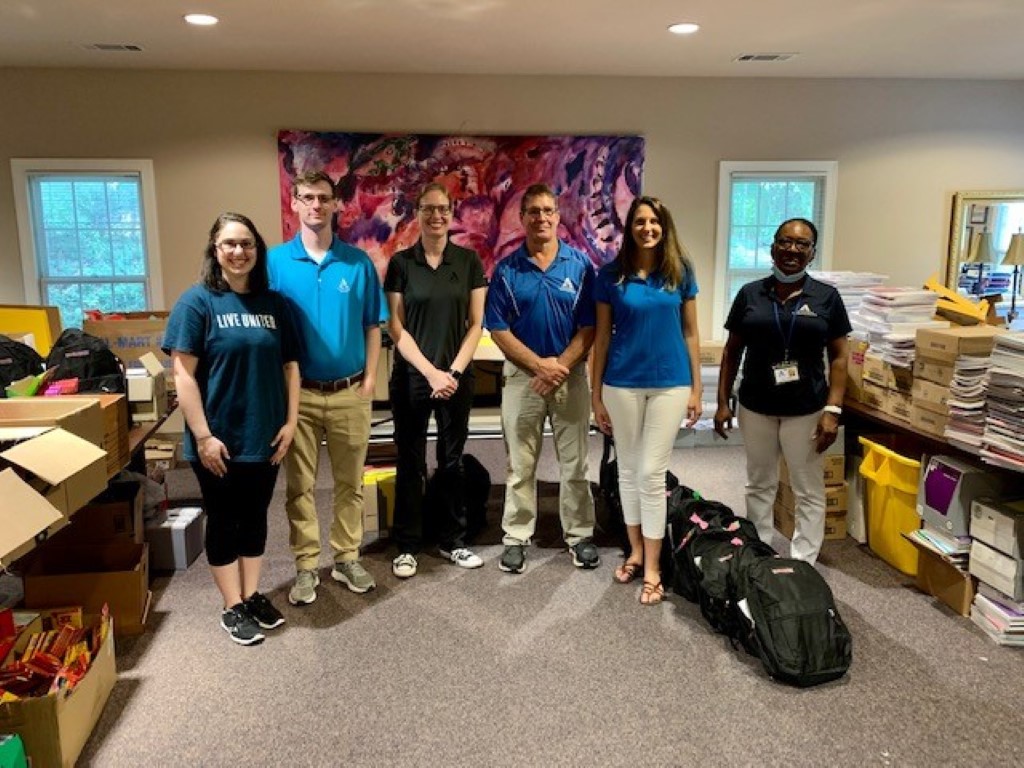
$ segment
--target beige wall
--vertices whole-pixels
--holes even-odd
[[[1024,82],[839,80],[380,76],[296,73],[189,73],[0,69],[0,303],[24,300],[9,164],[10,157],[99,157],[152,158],[155,168],[165,300],[169,305],[194,278],[208,226],[222,209],[247,212],[273,243],[281,238],[276,193],[276,131],[283,128],[334,130],[469,133],[639,133],[647,137],[645,191],[662,197],[674,212],[683,237],[693,253],[704,292],[711,292],[719,160],[839,160],[839,182],[834,268],[870,270],[889,274],[894,284],[916,284],[943,268],[952,195],[955,190],[1024,188]],[[706,336],[712,335],[710,302],[702,302],[699,313]]]

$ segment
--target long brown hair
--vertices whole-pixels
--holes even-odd
[[[675,290],[693,273],[693,266],[687,250],[678,237],[672,216],[668,209],[659,199],[649,196],[637,196],[628,210],[622,243],[614,261],[617,267],[620,282],[624,279],[637,273],[638,248],[632,234],[632,228],[639,206],[646,205],[653,211],[662,228],[662,237],[655,249],[656,260],[654,270],[663,277],[666,289]]]
[[[249,274],[249,292],[257,293],[267,290],[269,286],[267,266],[267,247],[265,241],[249,218],[241,214],[230,212],[224,212],[217,217],[210,230],[209,237],[204,253],[204,257],[200,271],[200,282],[213,291],[224,293],[231,290],[223,275],[220,264],[217,259],[217,238],[224,227],[231,222],[242,224],[251,232],[256,248],[256,264]]]

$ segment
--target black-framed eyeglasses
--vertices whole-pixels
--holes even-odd
[[[237,241],[229,240],[225,240],[216,244],[216,247],[222,252],[226,254],[233,253],[237,248],[241,248],[246,251],[250,251],[256,249],[256,243],[252,240],[241,240]]]
[[[449,216],[452,212],[452,207],[449,205],[420,205],[418,208],[419,212],[428,216],[436,214],[442,216]]]
[[[788,250],[794,250],[803,253],[810,253],[815,247],[815,243],[809,240],[786,237],[781,237],[774,240],[774,244],[781,249]]]
[[[335,200],[334,195],[320,194],[307,194],[299,194],[295,195],[295,199],[306,205],[311,205],[317,202],[323,205],[327,205]]]

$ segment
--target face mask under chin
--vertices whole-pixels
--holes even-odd
[[[806,276],[806,268],[802,269],[796,273],[787,275],[780,270],[777,266],[773,264],[772,269],[772,274],[778,282],[789,284],[797,282]]]

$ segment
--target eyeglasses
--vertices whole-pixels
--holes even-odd
[[[776,238],[774,242],[777,247],[786,250],[795,250],[801,253],[808,253],[814,249],[815,243],[811,241],[786,237]]]
[[[238,241],[226,240],[217,243],[217,247],[222,252],[226,254],[232,253],[239,247],[246,251],[250,251],[256,249],[256,243],[252,240],[242,240]]]
[[[327,205],[335,200],[334,195],[320,194],[307,194],[295,195],[295,199],[306,205],[311,205],[317,202],[323,205]]]
[[[534,219],[542,217],[549,218],[553,217],[558,213],[558,209],[553,207],[533,207],[523,210],[524,215]]]
[[[420,205],[418,208],[419,212],[428,216],[436,214],[442,216],[446,216],[450,214],[452,210],[450,205]]]

